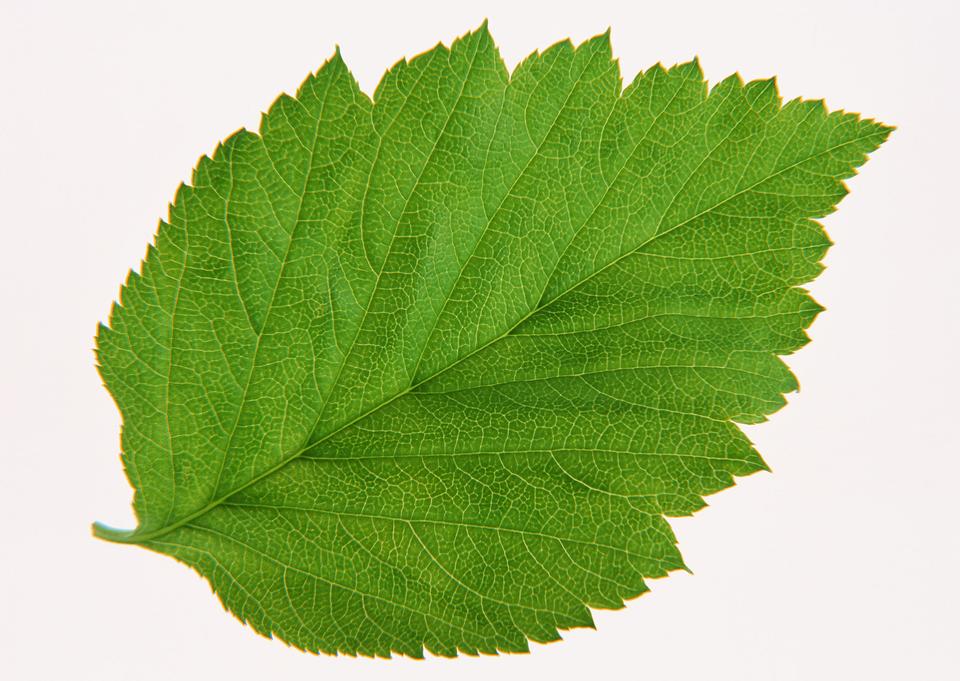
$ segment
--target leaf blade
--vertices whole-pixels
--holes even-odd
[[[560,629],[593,625],[588,606],[614,608],[647,590],[646,580],[684,567],[666,517],[694,513],[711,494],[766,465],[733,422],[755,423],[781,407],[797,382],[780,358],[807,343],[806,329],[821,309],[799,286],[817,275],[829,241],[818,223],[847,192],[843,184],[891,129],[799,99],[782,106],[772,80],[745,83],[733,76],[708,92],[697,62],[643,72],[624,91],[606,34],[574,47],[567,42],[530,56],[509,76],[485,27],[390,69],[369,101],[337,54],[292,97],[282,96],[263,117],[259,134],[239,131],[197,166],[192,186],[182,186],[138,275],[132,273],[98,338],[99,368],[124,417],[123,460],[134,489],[139,528],[126,533],[97,527],[98,537],[143,545],[189,564],[209,580],[227,608],[256,629],[307,650],[371,655],[524,651],[529,641],[557,640]]]

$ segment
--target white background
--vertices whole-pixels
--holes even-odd
[[[3,2],[0,14],[0,292],[3,317],[0,407],[0,677],[7,679],[448,679],[586,678],[791,680],[960,678],[960,448],[957,435],[960,333],[960,257],[957,41],[960,14],[955,3],[756,2],[574,2],[383,3],[258,2],[81,3]],[[778,75],[783,96],[825,97],[829,106],[864,112],[900,128],[850,184],[851,194],[825,223],[836,243],[812,291],[828,309],[812,327],[813,343],[789,360],[804,387],[772,421],[748,430],[775,473],[755,475],[716,497],[695,518],[673,521],[693,576],[680,573],[653,583],[653,591],[619,612],[596,612],[597,631],[579,630],[523,656],[388,661],[310,656],[259,637],[225,613],[200,577],[166,557],[91,539],[89,522],[131,527],[130,492],[118,459],[118,415],[94,368],[92,338],[129,267],[137,265],[178,182],[186,180],[196,159],[239,126],[252,127],[281,89],[290,92],[340,44],[344,57],[368,93],[389,65],[478,26],[485,16],[508,64],[569,35],[577,42],[612,26],[612,41],[626,79],[658,60],[670,64],[699,55],[711,83],[737,70],[747,79]]]

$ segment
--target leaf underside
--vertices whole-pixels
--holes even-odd
[[[190,185],[182,185],[138,273],[132,271],[97,338],[99,369],[123,416],[122,452],[140,526],[128,532],[95,525],[96,535],[166,553],[203,574],[228,609],[256,630],[306,650],[382,656],[526,651],[529,641],[556,641],[560,629],[593,625],[589,608],[616,608],[647,590],[645,581],[684,567],[666,516],[687,516],[704,506],[703,498],[766,466],[735,423],[756,423],[780,407],[797,382],[780,358],[807,343],[805,329],[821,309],[800,286],[817,275],[830,242],[818,223],[846,193],[843,183],[887,137],[891,128],[808,101],[780,102],[774,80],[745,83],[736,75],[708,90],[697,62],[649,69],[624,89],[605,34],[574,47],[567,41],[530,56],[509,74],[485,26],[453,42],[392,67],[369,99],[336,54],[292,96],[278,97],[254,133],[241,129],[199,162]]]

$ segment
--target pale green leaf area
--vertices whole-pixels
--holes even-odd
[[[697,61],[641,73],[625,89],[606,34],[575,47],[568,41],[531,55],[509,73],[486,27],[394,66],[368,98],[337,55],[263,116],[259,132],[239,131],[199,161],[190,185],[182,185],[139,271],[130,274],[97,340],[100,371],[123,416],[122,455],[140,526],[128,532],[95,525],[96,536],[170,555],[205,576],[228,610],[259,632],[306,650],[380,656],[527,651],[530,641],[556,641],[562,629],[593,626],[590,608],[617,608],[648,589],[647,581],[685,567],[666,517],[690,515],[713,493],[766,466],[736,423],[756,423],[780,408],[798,383],[780,358],[807,343],[805,330],[822,308],[799,286],[816,277],[830,242],[819,223],[846,193],[843,183],[892,129],[810,100],[781,103],[773,79],[746,83],[734,75],[708,89]]]

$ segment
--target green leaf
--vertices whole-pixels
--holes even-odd
[[[647,590],[646,580],[684,567],[666,516],[690,515],[704,505],[703,498],[766,466],[734,422],[755,423],[779,408],[797,383],[780,358],[807,343],[806,328],[821,309],[799,286],[817,276],[829,241],[819,223],[846,193],[843,182],[888,135],[891,128],[808,101],[780,102],[773,79],[749,83],[734,75],[708,90],[697,62],[646,70],[624,89],[605,34],[574,48],[568,40],[529,57],[509,74],[486,27],[392,67],[369,99],[336,54],[292,96],[277,98],[255,134],[242,129],[199,162],[190,185],[182,185],[138,273],[132,272],[97,339],[100,371],[123,416],[122,452],[140,526],[128,532],[95,525],[96,536],[168,554],[203,574],[228,609],[258,631],[307,650],[370,655],[514,651],[559,638],[558,630],[593,625],[589,608],[617,608]]]

